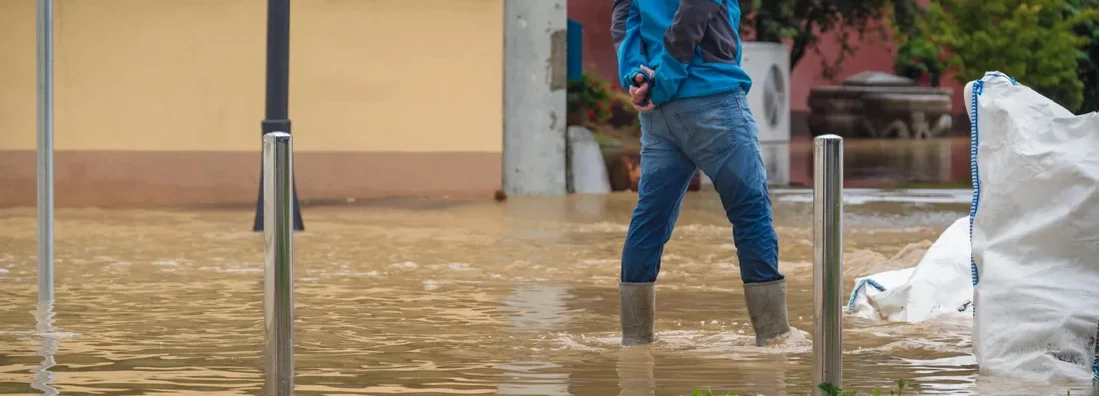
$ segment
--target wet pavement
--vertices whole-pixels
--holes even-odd
[[[628,193],[560,198],[512,198],[505,202],[417,199],[365,201],[354,205],[303,208],[307,231],[296,235],[296,394],[682,395],[703,387],[746,394],[806,394],[811,376],[812,283],[811,190],[773,190],[782,269],[789,279],[790,321],[800,335],[781,347],[755,348],[743,299],[730,232],[715,194],[706,189],[687,195],[676,232],[668,246],[658,288],[657,325],[659,342],[649,347],[618,347],[617,289],[618,257],[636,195]],[[35,314],[35,214],[33,208],[0,210],[0,394],[179,394],[256,395],[262,387],[262,238],[251,230],[252,210],[128,210],[58,209],[56,231],[56,307],[52,322]],[[1064,388],[976,378],[966,317],[915,324],[887,324],[845,319],[845,382],[864,389],[907,378],[924,394],[1051,394]],[[968,190],[891,191],[848,189],[846,198],[845,294],[857,276],[914,265],[943,229],[968,211]]]

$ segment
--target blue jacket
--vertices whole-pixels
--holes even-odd
[[[729,92],[741,88],[746,92],[751,88],[751,79],[740,66],[741,54],[741,40],[738,32],[741,13],[738,0],[614,0],[612,23],[612,36],[618,57],[620,82],[624,88],[629,88],[636,74],[641,73],[640,64],[655,70],[650,89],[651,100],[656,106],[674,99],[704,96]]]

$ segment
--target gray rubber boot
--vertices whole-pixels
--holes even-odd
[[[620,318],[622,333],[622,345],[626,346],[631,345],[650,344],[654,339],[653,325],[654,321],[655,297],[654,283],[631,283],[621,282],[620,287]]]
[[[756,346],[764,346],[768,345],[777,338],[790,333],[787,316],[786,292],[785,279],[775,281],[760,283],[745,284],[745,295],[746,303],[750,317],[756,336]]]

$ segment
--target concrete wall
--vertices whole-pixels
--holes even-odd
[[[59,206],[151,204],[244,203],[255,201],[259,176],[260,127],[264,106],[266,0],[151,1],[147,0],[56,0],[56,200]],[[304,200],[406,194],[489,194],[501,185],[504,0],[385,0],[353,1],[301,0],[293,2],[291,29],[290,116],[294,126],[298,190]],[[4,0],[0,2],[0,206],[35,204],[35,0]]]
[[[562,195],[566,193],[566,99],[567,77],[567,33],[566,0],[506,0],[505,15],[505,66],[503,183],[505,193],[523,195]]]

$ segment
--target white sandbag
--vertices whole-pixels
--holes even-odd
[[[894,289],[901,286],[910,278],[916,267],[911,267],[903,269],[887,271],[856,279],[855,284],[850,296],[846,310],[848,314],[866,319],[881,320],[885,319],[877,309],[876,302],[870,302],[881,296],[885,291]]]
[[[969,216],[959,219],[949,226],[931,246],[916,267],[900,270],[885,272],[858,279],[848,303],[848,311],[853,315],[869,319],[916,323],[938,316],[969,311],[973,291],[970,276]]]
[[[997,71],[967,85],[964,91],[972,122],[972,151],[975,194],[971,211],[972,273],[975,315],[973,333],[974,351],[981,373],[1050,381],[1099,379],[1099,370],[1095,367],[1097,331],[1099,327],[1099,113],[1077,116],[1040,94]]]

